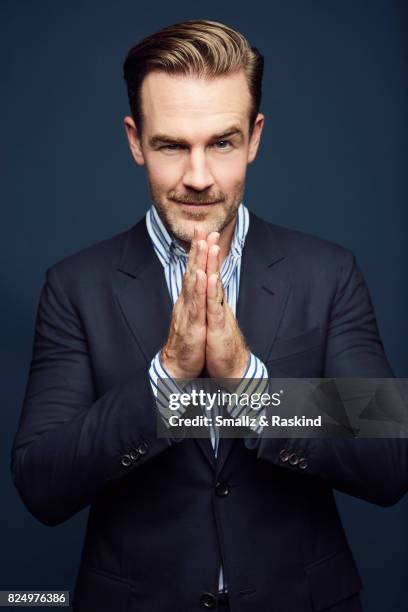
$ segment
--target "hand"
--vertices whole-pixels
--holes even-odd
[[[206,301],[207,279],[206,271],[208,250],[208,246],[203,229],[194,228],[194,236],[191,245],[186,269],[180,294],[173,308],[168,339],[161,352],[161,360],[164,367],[173,378],[197,378],[203,369],[205,364],[206,330]]]
[[[209,376],[216,378],[242,378],[246,370],[249,354],[246,344],[235,317],[226,301],[220,275],[220,248],[216,243],[208,248],[207,267],[207,290],[206,294],[207,306],[206,365]],[[214,233],[209,235],[209,238],[213,236]]]

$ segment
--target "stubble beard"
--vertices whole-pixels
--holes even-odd
[[[167,197],[172,198],[172,193],[163,195],[161,194],[149,183],[151,197],[160,218],[169,233],[180,242],[190,244],[193,237],[193,223],[186,224],[186,217],[183,219],[177,207],[181,205],[176,202],[167,200]],[[193,210],[188,213],[188,219],[200,222],[205,221],[204,225],[207,235],[212,232],[222,232],[236,216],[239,206],[243,199],[244,193],[244,182],[243,182],[232,195],[222,194],[224,197],[224,201],[216,206],[210,214],[210,218],[205,220],[210,213],[198,210]],[[199,202],[200,198],[189,197],[184,199],[185,202],[188,198],[191,202]],[[201,201],[207,201],[205,197],[201,197]]]

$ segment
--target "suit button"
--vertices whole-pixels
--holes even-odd
[[[309,465],[307,459],[305,458],[301,458],[299,461],[298,465],[299,469],[303,470],[307,469],[308,465]]]
[[[129,454],[124,454],[122,457],[121,462],[124,467],[129,467],[131,464],[132,463],[131,458]]]
[[[143,456],[147,454],[148,450],[148,444],[145,442],[141,442],[137,447],[137,449],[136,449],[140,456]]]
[[[286,449],[282,449],[279,454],[279,457],[282,462],[287,462],[289,458],[289,453]]]
[[[138,461],[140,459],[140,455],[137,450],[138,449],[132,449],[129,454],[132,461]]]
[[[216,600],[215,596],[211,593],[203,593],[200,599],[200,602],[203,608],[210,609],[211,609],[215,608],[216,604]]]
[[[227,483],[223,482],[218,482],[215,488],[217,496],[222,497],[224,497],[228,495],[229,493],[229,487]]]
[[[291,453],[289,457],[289,462],[292,466],[296,466],[299,462],[299,457],[295,454],[297,453]]]

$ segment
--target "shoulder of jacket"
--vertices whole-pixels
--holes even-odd
[[[347,248],[333,241],[325,239],[309,233],[275,224],[253,215],[256,225],[262,224],[270,236],[270,243],[271,249],[276,242],[284,255],[302,261],[312,262],[313,260],[320,261],[324,258],[328,258],[334,261],[342,263],[345,259],[350,259],[354,257],[353,253]]]
[[[114,272],[119,264],[121,256],[127,242],[132,235],[143,229],[144,217],[137,224],[107,239],[102,240],[76,252],[58,261],[47,269],[47,277],[56,277],[64,286],[68,286],[72,283],[76,284],[81,283],[89,283],[94,284],[107,278]]]

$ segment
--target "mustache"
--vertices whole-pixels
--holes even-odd
[[[180,203],[193,204],[211,204],[219,202],[224,202],[226,199],[226,194],[221,192],[215,195],[210,195],[205,193],[187,194],[179,194],[175,191],[171,191],[168,195],[169,199]]]

